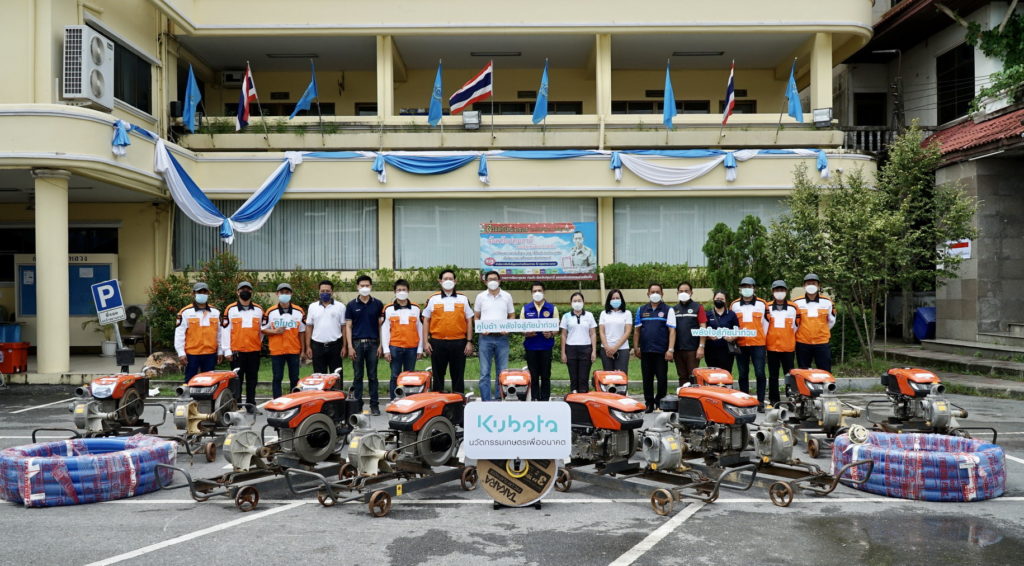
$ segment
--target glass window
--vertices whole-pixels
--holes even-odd
[[[302,199],[280,201],[263,227],[254,233],[236,234],[233,245],[223,244],[218,235],[218,229],[199,225],[191,221],[178,210],[175,215],[175,269],[193,268],[218,253],[229,251],[239,256],[243,269],[265,271],[302,269],[342,270],[375,269],[377,265],[377,200],[348,200]],[[223,213],[230,215],[244,203],[239,200],[212,201]]]
[[[656,262],[702,266],[706,263],[702,250],[708,232],[720,221],[735,229],[746,215],[751,214],[759,217],[766,226],[783,211],[781,199],[760,197],[679,197],[675,198],[616,198],[614,204],[614,261],[630,264]]]
[[[597,199],[536,198],[536,199],[397,199],[394,204],[395,246],[395,269],[403,269],[454,264],[461,267],[477,267],[480,262],[479,236],[481,222],[592,222],[597,220]]]
[[[118,227],[77,227],[71,226],[69,230],[69,244],[68,251],[72,254],[118,254]],[[30,227],[13,227],[11,228],[0,228],[0,282],[14,282],[14,254],[35,254],[35,229]]]
[[[975,78],[974,51],[972,46],[965,43],[941,55],[936,58],[938,124],[943,124],[961,117],[967,114],[971,102],[975,95]]]
[[[887,101],[888,95],[883,92],[872,93],[866,92],[854,93],[854,126],[884,126],[888,123],[887,116]]]
[[[138,109],[148,113],[152,113],[152,91],[151,66],[150,62],[140,57],[116,41],[116,39],[112,39],[115,45],[114,78],[114,97]]]

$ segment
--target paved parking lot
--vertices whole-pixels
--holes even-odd
[[[540,510],[532,508],[494,510],[484,491],[463,492],[455,482],[396,498],[393,511],[385,518],[372,518],[362,503],[324,509],[312,496],[293,498],[281,479],[260,483],[262,498],[258,510],[241,514],[226,497],[198,504],[183,491],[165,491],[116,502],[73,507],[30,509],[0,501],[1,564],[224,564],[257,563],[276,564],[318,560],[347,564],[555,564],[559,565],[624,564],[978,564],[1018,563],[1024,554],[1024,402],[953,396],[953,401],[970,409],[969,425],[996,427],[1007,456],[1007,494],[997,500],[964,504],[915,502],[874,496],[842,486],[824,499],[799,493],[790,508],[774,507],[763,490],[724,494],[714,504],[678,504],[668,517],[655,516],[645,498],[575,482],[568,493],[551,493]],[[23,387],[0,391],[0,448],[28,443],[32,428],[71,426],[67,405],[71,389]],[[179,464],[201,477],[222,473],[223,459],[211,464],[179,455]],[[869,396],[856,394],[849,399],[863,402]],[[171,434],[174,426],[168,423],[160,432]]]

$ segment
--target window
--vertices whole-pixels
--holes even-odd
[[[533,113],[529,110],[530,104],[526,102],[501,102],[495,101],[493,104],[493,111],[495,115],[523,115]],[[480,112],[481,115],[490,115],[492,112],[492,103],[489,101],[474,103],[472,109]]]
[[[115,43],[114,76],[114,94],[115,98],[147,113],[152,113],[152,94],[151,63],[136,54],[117,42],[115,38],[110,38]],[[179,80],[179,84],[185,83]],[[184,91],[182,87],[181,91],[183,95]],[[185,99],[182,95],[181,100]]]
[[[69,254],[118,254],[118,227],[77,227],[71,226],[69,230]],[[14,254],[35,254],[35,232],[33,227],[12,227],[10,228],[0,228],[0,282],[14,282]]]
[[[612,114],[661,114],[663,111],[663,101],[612,101]],[[706,114],[710,113],[710,101],[706,100],[685,100],[681,101],[677,100],[676,103],[677,112],[681,114]]]
[[[254,103],[250,104],[250,117],[256,117],[261,116],[260,110],[262,109],[263,115],[270,116],[290,116],[295,106],[296,102],[285,102],[281,103],[275,102],[262,102],[259,104]],[[331,102],[322,102],[318,105],[323,116],[335,116],[335,103]],[[237,116],[238,102],[225,103],[225,116]],[[318,116],[317,109],[317,103],[313,102],[308,111],[301,112],[296,116]]]
[[[969,106],[975,95],[974,58],[974,52],[973,47],[965,43],[941,55],[936,58],[937,96],[937,116],[938,124],[943,124],[956,119],[967,114]]]
[[[677,109],[680,114],[710,114],[710,100],[686,100],[681,102],[677,102]]]
[[[354,116],[376,116],[378,113],[378,106],[376,102],[370,103],[355,103],[354,108]]]
[[[854,126],[886,126],[888,121],[887,110],[887,94],[883,92],[878,93],[854,93]]]
[[[709,231],[720,221],[735,229],[746,215],[751,214],[759,217],[765,225],[781,213],[784,207],[779,199],[759,197],[683,197],[679,198],[616,198],[614,202],[614,261],[632,264],[648,262],[660,262],[674,264],[685,263],[692,266],[702,266],[706,264],[702,249]]]
[[[750,114],[757,113],[757,100],[735,100],[734,114]],[[725,106],[725,100],[719,100],[719,113],[724,112]]]
[[[453,264],[463,267],[478,267],[480,263],[479,240],[480,224],[490,222],[580,222],[597,220],[597,203],[595,199],[534,198],[530,199],[397,199],[394,204],[395,248],[395,269],[402,269]]]
[[[243,268],[257,271],[292,270],[298,267],[305,269],[336,270],[374,269],[377,265],[377,200],[302,199],[298,200],[281,200],[263,227],[254,233],[236,234],[234,243],[229,246],[220,241],[217,229],[196,224],[180,213],[175,215],[175,235],[174,256],[176,269],[193,268],[218,253],[230,251],[238,256]],[[235,211],[243,204],[241,200],[218,200],[213,202],[225,215]]]

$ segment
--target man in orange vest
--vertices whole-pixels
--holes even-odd
[[[451,392],[464,393],[464,375],[466,360],[473,352],[472,338],[474,329],[470,321],[475,315],[467,297],[455,290],[456,282],[455,273],[447,268],[440,273],[438,282],[442,290],[430,297],[423,311],[423,316],[426,323],[423,335],[423,352],[430,356],[433,373],[433,391],[444,391],[444,379],[446,371],[450,366]]]
[[[740,284],[740,298],[733,301],[731,310],[736,314],[741,330],[753,330],[757,334],[752,337],[740,337],[737,341],[741,349],[737,356],[738,378],[740,389],[745,393],[749,393],[749,368],[753,364],[756,380],[759,403],[758,412],[764,412],[763,402],[765,389],[766,335],[768,328],[768,321],[766,316],[767,306],[766,302],[755,295],[755,280],[751,277],[744,277]]]
[[[793,301],[799,311],[800,317],[795,339],[797,364],[799,368],[810,369],[812,361],[818,369],[831,372],[830,332],[836,321],[835,305],[831,299],[820,294],[820,281],[816,274],[810,273],[805,276],[804,285],[805,294]]]
[[[284,366],[288,365],[290,385],[289,391],[297,385],[301,353],[303,349],[305,330],[305,313],[302,308],[292,304],[292,289],[289,283],[280,283],[277,288],[278,303],[267,311],[263,318],[262,331],[268,335],[268,345],[271,357],[272,373],[272,393],[274,398],[281,397]]]
[[[193,302],[179,311],[176,322],[174,345],[180,361],[185,367],[184,372],[185,383],[198,373],[212,371],[221,360],[221,338],[220,311],[208,304],[210,291],[206,283],[198,282],[193,285]]]
[[[772,283],[773,300],[769,305],[768,316],[769,322],[766,340],[767,352],[768,387],[768,401],[773,407],[780,402],[779,385],[779,373],[781,368],[782,375],[788,374],[794,363],[795,335],[798,313],[796,306],[791,302],[787,300],[788,287],[783,280],[777,280]]]
[[[252,284],[247,281],[241,281],[236,288],[237,300],[226,307],[222,316],[222,325],[226,330],[222,347],[223,357],[232,362],[232,367],[240,369],[237,389],[234,393],[236,399],[241,401],[241,383],[244,379],[246,385],[246,403],[250,405],[246,410],[254,412],[256,388],[260,364],[260,355],[262,347],[262,335],[261,328],[264,312],[262,307],[252,301],[253,293]]]

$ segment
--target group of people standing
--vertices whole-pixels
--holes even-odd
[[[819,292],[820,280],[812,272],[803,279],[804,296],[789,300],[789,288],[783,280],[773,281],[771,301],[757,297],[755,279],[746,276],[739,284],[739,297],[731,302],[723,289],[715,292],[709,309],[692,299],[693,287],[685,281],[677,286],[677,304],[666,304],[662,284],[652,282],[647,289],[647,301],[631,314],[619,289],[609,291],[597,320],[586,308],[583,292],[572,293],[569,310],[560,316],[557,306],[546,300],[544,283],[531,284],[531,300],[517,312],[511,294],[501,289],[501,275],[494,270],[483,275],[487,289],[479,293],[473,302],[457,290],[456,273],[444,269],[438,276],[439,291],[433,294],[422,308],[409,300],[410,284],[401,278],[393,284],[394,300],[387,305],[373,296],[371,277],[364,275],[357,278],[357,297],[346,304],[334,300],[334,284],[324,280],[319,287],[319,299],[305,309],[291,304],[293,290],[288,282],[277,285],[277,303],[267,310],[252,302],[253,286],[245,280],[236,286],[237,299],[222,312],[209,305],[209,287],[203,282],[193,286],[193,302],[178,313],[174,345],[185,368],[186,381],[198,372],[209,371],[223,359],[230,359],[246,383],[246,402],[253,405],[263,336],[267,336],[273,376],[273,396],[281,396],[284,367],[288,368],[291,387],[296,386],[301,359],[311,359],[315,373],[325,373],[341,369],[344,356],[352,359],[354,396],[362,402],[364,373],[368,382],[371,414],[379,414],[377,362],[383,356],[391,365],[390,396],[393,400],[398,373],[415,370],[416,361],[428,355],[432,367],[434,391],[443,391],[447,374],[452,392],[465,392],[464,376],[467,357],[473,355],[474,320],[489,321],[518,318],[558,320],[561,362],[567,365],[571,392],[588,392],[591,369],[599,357],[604,370],[628,371],[631,354],[640,360],[644,397],[649,411],[653,411],[667,393],[668,362],[674,362],[680,386],[701,363],[730,370],[737,364],[740,390],[749,393],[749,371],[753,365],[760,408],[780,402],[779,378],[795,366],[831,370],[830,331],[835,321],[834,303]],[[556,331],[526,332],[523,343],[527,365],[532,377],[531,393],[533,400],[549,401]],[[508,367],[509,341],[508,332],[481,332],[478,341],[480,363],[479,392],[485,402],[497,396],[491,380]],[[700,329],[744,330],[743,336],[716,335],[693,331]]]

